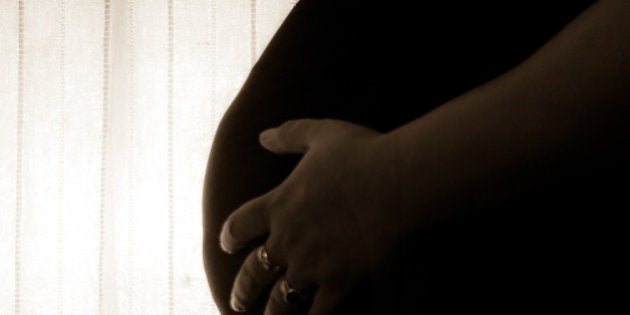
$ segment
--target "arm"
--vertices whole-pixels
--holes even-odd
[[[439,220],[452,218],[529,190],[536,183],[554,176],[553,169],[567,160],[579,160],[584,156],[596,154],[598,149],[604,147],[626,154],[627,149],[621,141],[629,131],[622,121],[627,117],[630,98],[627,88],[630,70],[627,58],[630,39],[630,4],[626,1],[608,0],[595,4],[527,61],[512,71],[440,107],[427,115],[385,134],[346,122],[331,120],[296,120],[262,133],[260,141],[267,150],[279,154],[294,153],[303,154],[301,161],[284,182],[269,192],[242,205],[226,220],[221,237],[222,247],[228,252],[237,252],[249,241],[267,235],[265,246],[275,263],[287,268],[283,276],[298,288],[317,288],[311,310],[313,314],[329,314],[356,283],[378,274],[386,263],[392,248],[403,242],[404,238]],[[279,309],[286,306],[274,277],[258,278],[261,272],[254,251],[245,262],[236,278],[232,294],[238,305],[248,308],[272,286],[268,307]]]
[[[443,209],[462,209],[462,203],[480,205],[509,197],[529,188],[540,179],[554,174],[553,170],[568,160],[587,160],[601,148],[610,147],[617,153],[627,152],[628,121],[630,101],[630,2],[610,0],[597,3],[584,13],[524,63],[508,73],[466,94],[447,103],[430,113],[383,136],[383,144],[398,166],[393,175],[399,180],[405,208],[414,211],[428,199],[419,200],[417,196],[458,196],[456,205],[452,199],[440,200],[441,204],[421,208],[439,211],[431,215],[438,217],[448,216]]]

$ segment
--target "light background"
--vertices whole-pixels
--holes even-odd
[[[240,88],[252,65],[296,1],[287,0],[0,0],[0,314],[218,314],[210,295],[202,264],[201,202],[204,171],[215,130],[223,113]]]

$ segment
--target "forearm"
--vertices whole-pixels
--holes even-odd
[[[383,136],[383,144],[392,155],[392,172],[400,185],[402,207],[412,212],[419,207],[436,211],[423,214],[432,218],[447,217],[461,209],[473,210],[489,203],[503,200],[530,188],[542,179],[552,175],[551,170],[563,161],[590,154],[605,146],[625,152],[627,144],[622,142],[628,135],[628,125],[623,123],[629,115],[630,41],[630,1],[610,1],[596,3],[526,61],[510,72],[482,86],[447,103],[430,113]]]

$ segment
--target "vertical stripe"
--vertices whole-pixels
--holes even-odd
[[[251,52],[250,50],[251,58],[251,64],[254,65],[256,61],[257,51],[256,43],[257,39],[256,28],[256,12],[257,8],[256,7],[257,1],[255,0],[250,0],[251,19],[250,28],[251,34],[250,39],[251,41],[250,46]]]
[[[217,84],[216,82],[217,78],[217,30],[216,16],[217,8],[217,4],[216,0],[210,0],[210,36],[209,40],[210,48],[210,77],[211,81],[210,90],[210,102],[211,124],[212,128],[216,128],[218,124],[218,118],[219,106],[217,103],[217,96],[216,92]]]
[[[128,240],[127,265],[128,280],[128,314],[134,314],[133,307],[134,271],[134,206],[134,190],[135,186],[133,173],[135,169],[135,139],[134,135],[135,115],[135,26],[134,5],[133,0],[128,0],[128,9],[129,27],[128,31],[129,39],[129,46],[128,50],[129,58],[128,81],[129,91],[127,96],[128,112],[128,155],[128,170],[127,174],[128,188],[128,228],[127,232]]]
[[[99,296],[99,313],[104,314],[104,285],[103,281],[104,259],[104,234],[105,226],[104,228],[105,205],[107,176],[107,152],[108,130],[109,102],[110,64],[109,60],[110,56],[110,0],[104,0],[103,51],[103,68],[102,107],[101,145],[100,193],[99,228],[98,286]]]
[[[65,101],[65,56],[66,34],[66,4],[65,0],[60,0],[60,33],[59,37],[60,45],[59,55],[60,61],[59,65],[60,69],[60,88],[58,111],[58,178],[57,183],[58,189],[57,193],[58,197],[57,212],[57,291],[57,308],[58,314],[63,314],[63,238],[64,188],[64,161],[65,139],[64,113]]]
[[[174,275],[173,264],[173,247],[174,225],[173,185],[173,64],[174,60],[173,43],[174,41],[173,0],[168,0],[168,72],[167,118],[168,129],[167,160],[168,184],[168,294],[169,314],[174,314],[173,279]]]
[[[16,134],[17,138],[16,167],[16,202],[15,225],[14,272],[14,314],[20,314],[21,268],[21,226],[22,204],[22,173],[23,151],[23,110],[24,104],[23,100],[24,90],[24,0],[19,0],[18,7],[19,24],[18,27],[18,89],[17,112],[17,127]]]

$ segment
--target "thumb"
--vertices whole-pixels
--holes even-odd
[[[259,137],[259,141],[264,148],[274,153],[281,154],[303,154],[316,142],[322,137],[326,128],[326,124],[325,120],[311,119],[298,119],[296,120],[290,120],[275,128],[268,129],[262,132]]]

